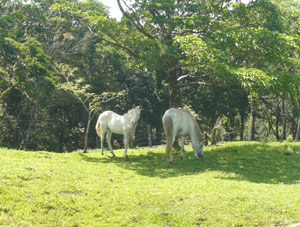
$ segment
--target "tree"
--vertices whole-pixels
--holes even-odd
[[[90,85],[86,84],[82,78],[76,78],[75,71],[78,69],[74,68],[70,68],[68,65],[60,63],[56,65],[57,70],[59,74],[63,77],[64,81],[57,84],[57,88],[65,91],[78,101],[82,106],[86,112],[88,116],[85,133],[84,146],[84,152],[87,152],[88,144],[88,137],[90,129],[90,125],[92,120],[101,109],[101,103],[112,101],[110,100],[117,98],[122,95],[122,92],[116,93],[111,92],[109,93],[103,93],[100,95],[96,95],[95,93],[89,92],[90,88]]]
[[[15,40],[7,37],[4,40],[1,53],[5,53],[2,63],[2,67],[4,70],[4,76],[1,81],[5,81],[7,86],[1,94],[2,101],[6,93],[13,89],[18,90],[26,101],[30,106],[27,127],[22,143],[22,148],[26,149],[29,138],[31,133],[31,129],[36,119],[37,114],[46,104],[49,96],[53,89],[53,84],[55,80],[55,76],[53,74],[53,69],[50,63],[50,59],[44,52],[39,42],[35,38],[29,37],[25,38],[21,43]],[[13,105],[13,103],[6,103],[6,105]]]
[[[223,10],[210,4],[195,4],[197,1],[163,1],[159,0],[151,1],[136,1],[131,5],[126,1],[117,0],[119,6],[125,17],[120,25],[114,21],[106,18],[88,18],[95,23],[90,29],[109,44],[122,48],[134,57],[137,61],[142,63],[147,69],[155,73],[156,81],[166,80],[169,88],[169,106],[180,106],[179,94],[179,90],[177,86],[177,79],[183,74],[182,65],[178,62],[181,58],[181,53],[179,47],[174,38],[179,35],[183,35],[193,33],[200,35],[205,32],[209,23],[209,15],[215,13],[219,13]],[[97,25],[98,27],[99,32],[97,32]],[[101,30],[99,28],[101,23]]]
[[[241,85],[251,96],[251,117],[252,128],[249,138],[254,139],[256,112],[255,108],[258,97],[267,94],[272,94],[278,97],[288,97],[292,100],[297,98],[297,93],[299,81],[299,59],[298,54],[299,46],[298,37],[285,26],[284,19],[278,7],[271,2],[261,1],[253,1],[247,5],[241,4],[231,4],[232,10],[227,9],[227,13],[223,15],[223,21],[219,20],[220,24],[216,24],[215,30],[220,32],[210,32],[209,36],[205,35],[202,38],[195,35],[178,36],[177,40],[185,57],[181,61],[188,67],[184,68],[189,71],[190,75],[183,78],[197,82],[200,81],[215,85],[222,84],[231,86],[234,84]],[[249,14],[255,10],[258,12],[253,17]],[[229,23],[224,24],[225,20]],[[219,27],[222,23],[223,27]]]

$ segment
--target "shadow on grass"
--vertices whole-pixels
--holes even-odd
[[[271,145],[263,143],[232,143],[223,145],[209,148],[210,150],[204,153],[205,157],[203,159],[197,160],[193,157],[193,153],[190,148],[184,155],[184,159],[180,161],[179,154],[174,153],[175,159],[175,164],[171,165],[167,161],[166,153],[159,153],[155,150],[149,148],[146,154],[134,155],[129,156],[129,162],[122,157],[91,157],[87,154],[80,153],[81,157],[88,162],[114,163],[120,167],[134,171],[138,174],[151,177],[159,177],[163,178],[197,174],[200,174],[207,171],[220,171],[228,174],[221,178],[245,181],[260,183],[271,183],[276,184],[280,183],[289,184],[300,183],[300,144],[282,144],[278,143]]]

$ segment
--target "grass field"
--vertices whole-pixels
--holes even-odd
[[[98,151],[85,154],[81,151],[70,153],[28,152],[4,149],[0,149],[0,226],[164,226],[168,227],[179,226],[286,226],[291,223],[300,222],[300,143],[279,143],[235,142],[204,148],[204,159],[198,161],[194,159],[190,146],[186,147],[187,151],[184,155],[184,160],[180,160],[179,154],[175,154],[175,165],[169,164],[163,147],[133,149],[129,150],[129,161],[125,161],[123,157],[123,150],[116,150],[117,157],[113,158],[108,150],[103,157]]]

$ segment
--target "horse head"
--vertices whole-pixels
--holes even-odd
[[[195,125],[194,130],[194,141],[195,149],[197,153],[197,154],[199,157],[203,157],[203,137],[199,126],[196,120],[193,117],[194,125]]]
[[[203,157],[204,156],[203,153],[203,142],[201,141],[199,145],[199,147],[197,151],[198,156]]]
[[[131,123],[135,126],[136,126],[138,121],[140,117],[140,115],[142,108],[140,106],[136,106],[138,107],[135,107],[131,110],[129,114],[130,114]]]

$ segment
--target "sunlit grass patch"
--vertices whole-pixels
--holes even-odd
[[[175,165],[169,164],[164,147],[129,149],[129,161],[124,160],[124,150],[116,150],[117,157],[113,158],[108,150],[103,157],[98,150],[85,154],[80,151],[71,153],[27,152],[4,149],[0,149],[0,225],[7,226],[143,226],[285,226],[290,223],[300,222],[300,143],[278,143],[234,142],[204,148],[204,158],[199,161],[194,158],[189,145],[182,161],[179,154],[174,154]]]

